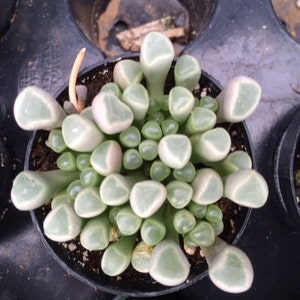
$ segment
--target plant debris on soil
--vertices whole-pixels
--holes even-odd
[[[145,290],[147,287],[147,283],[153,283],[154,281],[149,274],[143,274],[138,272],[130,266],[124,273],[116,277],[110,277],[104,274],[101,269],[101,258],[104,251],[89,251],[81,246],[79,237],[71,241],[63,243],[57,243],[46,239],[50,246],[61,259],[67,260],[66,264],[74,270],[74,269],[97,282],[114,283],[123,281],[127,286],[133,284],[138,281],[145,283]],[[216,204],[221,208],[223,215],[224,229],[220,236],[224,240],[228,243],[232,243],[234,239],[242,227],[249,209],[240,206],[225,198],[221,198]],[[38,171],[43,171],[56,169],[56,160],[58,155],[45,145],[49,133],[45,131],[38,131],[34,139],[31,155],[31,168]],[[85,77],[78,80],[78,84],[85,84],[88,88],[88,93],[87,104],[90,105],[92,100],[104,84],[111,81],[114,64],[106,65],[106,69],[100,69],[95,73],[89,73]],[[232,146],[231,151],[240,150],[247,151],[247,145],[246,138],[240,124],[223,124],[230,134],[232,141]],[[189,280],[203,272],[208,268],[205,260],[199,248],[191,255],[185,252],[188,259],[191,265]],[[201,76],[199,89],[194,92],[195,96],[200,97],[206,94],[215,98],[219,92],[211,81],[203,76]],[[43,221],[50,208],[50,202],[34,212],[38,222],[38,226],[43,229]],[[68,100],[67,88],[61,95],[58,100],[61,102]],[[169,74],[167,90],[174,86],[174,79]],[[172,69],[170,74],[173,74]]]

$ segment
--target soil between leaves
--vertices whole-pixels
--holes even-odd
[[[85,277],[90,278],[101,284],[113,285],[121,282],[125,282],[134,289],[146,290],[149,283],[154,283],[154,280],[147,274],[139,273],[130,266],[124,273],[116,277],[110,277],[104,274],[101,269],[101,259],[104,251],[89,251],[81,246],[79,238],[65,243],[57,243],[46,239],[51,247],[57,254],[59,258],[66,260],[67,265],[80,274],[85,274]],[[216,204],[221,208],[223,215],[224,229],[220,237],[228,243],[232,242],[240,230],[246,217],[248,210],[235,204],[226,198],[222,198]],[[30,168],[39,171],[43,171],[56,169],[56,160],[58,155],[44,145],[49,133],[44,131],[38,131],[35,136],[30,157],[31,161]],[[91,73],[83,78],[79,79],[78,83],[85,84],[88,88],[88,106],[104,84],[111,81],[114,64],[112,64],[92,75]],[[240,124],[223,124],[230,134],[232,141],[232,151],[239,150],[248,151],[247,146],[246,138]],[[199,248],[194,254],[190,255],[185,253],[191,265],[189,280],[203,272],[207,269],[205,258],[201,256]],[[208,95],[214,97],[219,93],[219,89],[210,81],[205,76],[201,76],[199,90],[195,91],[195,96],[199,97],[205,90]],[[50,208],[50,202],[34,212],[38,222],[39,226],[42,231],[43,225],[43,221]],[[67,89],[61,95],[58,100],[62,102],[68,99],[67,94]],[[174,84],[173,77],[169,76],[168,81],[171,88]],[[136,282],[143,283],[139,288],[135,286]]]

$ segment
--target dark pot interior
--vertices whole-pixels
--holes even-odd
[[[175,18],[175,27],[183,27],[186,33],[185,37],[176,43],[175,42],[178,54],[186,45],[200,36],[213,16],[217,3],[215,0],[166,0],[165,1],[155,0],[149,1],[145,6],[145,1],[141,0],[133,0],[129,1],[119,0],[115,1],[103,0],[90,0],[86,1],[82,0],[70,0],[69,4],[75,20],[83,34],[98,47],[107,56],[115,56],[125,52],[116,38],[116,34],[124,30],[131,29],[168,16]]]
[[[277,191],[283,210],[287,217],[288,222],[293,225],[300,226],[300,208],[296,192],[294,174],[295,176],[295,159],[296,151],[299,146],[300,126],[300,109],[298,108],[294,114],[290,122],[282,136],[277,151],[275,158],[274,175],[276,186]]]
[[[106,276],[101,270],[97,273],[83,267],[81,263],[73,259],[69,251],[63,246],[46,238],[43,233],[43,221],[45,217],[45,209],[44,207],[31,212],[32,220],[43,241],[47,248],[59,264],[70,274],[87,284],[98,289],[114,294],[120,294],[130,296],[157,296],[177,291],[193,284],[207,275],[207,268],[206,263],[202,263],[199,267],[197,264],[191,266],[191,271],[187,282],[175,287],[169,287],[156,283],[147,275],[132,273],[129,275],[121,274],[122,280]],[[241,236],[246,226],[250,216],[251,209],[231,204],[235,206],[234,210],[239,212],[236,216],[229,216],[234,223],[234,231],[231,225],[229,219],[224,220],[225,226],[224,232],[219,236],[229,243],[236,244]],[[115,64],[118,60],[112,59],[108,59],[105,63],[81,76],[78,81],[87,84],[95,79],[95,74],[105,81],[95,84],[97,92],[105,82],[110,81],[113,68]],[[252,157],[252,147],[246,126],[242,122],[232,126],[240,137],[235,144],[242,144],[242,146]],[[220,91],[220,87],[214,79],[203,71],[199,83],[201,87],[206,87],[212,97],[216,97]],[[40,132],[36,132],[33,136],[29,144],[27,153],[26,168],[33,169],[32,164],[36,166],[36,160],[31,159],[32,152],[40,139],[44,134]],[[59,102],[67,99],[67,89],[64,89],[57,98]],[[50,155],[43,155],[45,165],[49,159]],[[137,60],[139,56],[131,55],[130,58]],[[89,95],[92,99],[95,95]],[[172,81],[171,75],[169,80]]]

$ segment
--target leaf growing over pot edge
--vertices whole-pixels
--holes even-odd
[[[201,247],[207,260],[208,266],[208,270],[209,276],[213,283],[219,288],[224,291],[232,293],[241,293],[248,290],[251,286],[253,281],[253,270],[252,265],[249,259],[245,253],[241,250],[234,246],[228,244],[222,240],[217,237],[215,242],[212,246],[208,247]]]
[[[190,269],[190,265],[186,257],[182,251],[178,244],[171,240],[164,240],[157,245],[154,249],[151,256],[150,260],[149,269],[149,274],[158,282],[164,285],[169,286],[174,286],[185,282],[189,274]]]
[[[219,107],[217,112],[218,122],[240,122],[246,119],[253,113],[257,106],[260,100],[262,91],[260,85],[254,80],[248,77],[244,76],[237,76],[229,81],[225,86],[221,92],[216,99],[218,103]]]
[[[264,178],[256,171],[252,169],[248,170],[244,169],[229,175],[224,178],[224,196],[227,197],[234,202],[245,207],[256,208],[262,207],[266,203],[268,196],[268,186]]]
[[[23,89],[18,95],[15,101],[13,110],[15,119],[18,124],[22,129],[27,130],[51,130],[61,126],[62,122],[66,116],[65,112],[55,99],[49,93],[42,89],[38,87],[34,86],[30,86]]]
[[[17,175],[13,182],[11,193],[11,199],[16,208],[20,210],[30,210],[35,209],[41,206],[51,199],[54,195],[62,190],[68,186],[68,184],[78,177],[79,173],[75,171],[76,172],[71,172],[59,170],[55,170],[51,171],[43,172],[27,171],[23,171]]]

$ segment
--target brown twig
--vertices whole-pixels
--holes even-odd
[[[78,75],[80,67],[85,57],[86,48],[82,48],[78,54],[74,62],[70,75],[69,81],[69,85],[68,89],[70,102],[73,104],[76,109],[77,113],[79,113],[80,112],[82,108],[78,104],[76,93],[76,82]]]

